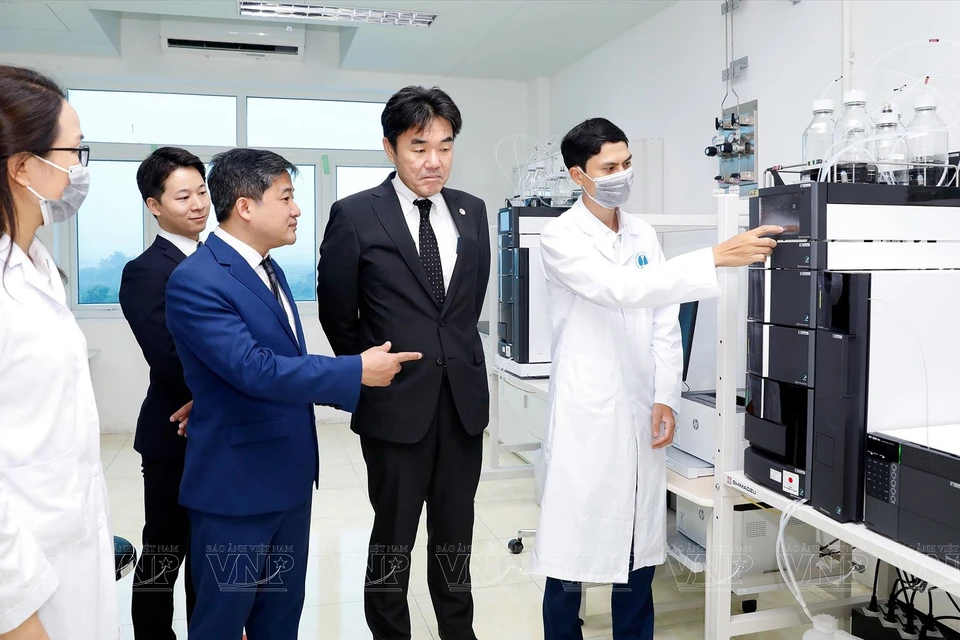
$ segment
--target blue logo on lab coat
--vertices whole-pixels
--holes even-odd
[[[642,268],[648,264],[648,259],[645,253],[641,252],[637,254],[636,261],[638,268]]]

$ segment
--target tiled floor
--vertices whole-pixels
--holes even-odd
[[[302,639],[359,640],[371,637],[364,623],[362,595],[366,548],[373,515],[365,490],[366,472],[357,437],[344,425],[320,425],[321,489],[315,493],[305,607],[300,626]],[[543,639],[541,613],[543,578],[528,572],[529,550],[516,557],[506,550],[506,542],[515,536],[518,528],[536,527],[538,508],[534,501],[532,479],[481,482],[477,497],[474,553],[472,563],[476,612],[475,627],[479,640],[539,640]],[[102,436],[102,456],[109,488],[114,532],[139,546],[143,515],[142,481],[139,456],[132,448],[133,437],[125,435]],[[703,585],[675,563],[659,568],[654,587],[655,603],[689,602],[690,608],[657,614],[657,640],[703,640]],[[426,584],[425,522],[422,518],[413,564],[409,599],[414,640],[438,640],[437,626]],[[584,638],[611,638],[609,586],[589,589]],[[118,582],[118,599],[125,638],[133,639],[130,615],[131,575]],[[186,638],[185,608],[182,587],[177,583],[175,631],[181,639]],[[743,637],[753,640],[800,638],[805,627]],[[793,596],[784,591],[762,596],[760,609],[790,604]],[[809,601],[830,597],[816,589],[808,589]],[[501,464],[518,463],[504,459]]]

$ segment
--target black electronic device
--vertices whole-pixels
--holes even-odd
[[[681,338],[683,357],[682,381],[686,381],[689,368],[690,360],[699,304],[697,301],[680,304],[678,316],[681,332]]]
[[[926,555],[931,556],[960,569],[960,426],[950,425],[937,427],[909,429],[867,434],[866,445],[865,488],[866,492],[864,522],[868,528]]]
[[[751,446],[745,459],[745,474],[757,482],[792,497],[809,499],[811,505],[841,521],[859,521],[862,511],[861,449],[865,427],[869,293],[870,274],[842,274],[825,271],[773,270],[751,269],[751,277],[769,282],[801,283],[797,287],[784,289],[794,295],[765,295],[758,302],[751,288],[751,309],[765,309],[763,316],[751,311],[747,332],[747,380],[748,402],[744,433]]]
[[[937,257],[924,256],[921,246],[877,244],[877,240],[903,240],[903,219],[890,214],[912,215],[916,240],[934,241],[941,236],[936,220],[943,224],[942,206],[953,208],[946,213],[960,220],[960,189],[807,182],[761,189],[750,203],[750,227],[773,224],[785,228],[768,262],[751,266],[748,275],[747,386],[748,395],[745,434],[750,443],[744,471],[752,480],[792,497],[805,497],[812,506],[840,521],[861,521],[863,514],[863,453],[867,422],[872,302],[871,293],[877,272],[912,268],[890,264],[891,257],[918,264],[914,269],[938,268]]]
[[[497,337],[499,355],[520,364],[545,364],[550,362],[550,330],[546,315],[545,282],[540,265],[539,233],[548,222],[562,214],[567,208],[536,206],[532,207],[512,207],[501,209],[498,214],[498,291],[499,313]]]
[[[798,184],[779,186],[761,189],[750,203],[750,228],[762,225],[778,225],[786,230],[778,239],[788,241],[835,240],[839,231],[828,226],[828,211],[833,205],[867,207],[925,206],[944,207],[960,207],[960,187],[929,187],[806,182]],[[829,215],[840,223],[842,218],[848,218],[847,211],[839,211]],[[876,232],[865,228],[864,233]]]
[[[881,617],[868,616],[859,609],[852,609],[851,614],[851,635],[866,640],[903,640],[906,636],[901,634],[902,624],[892,626],[884,626]],[[916,626],[936,630],[937,635],[933,635],[928,632],[918,637],[929,639],[938,638],[944,640],[955,640],[960,639],[960,633],[936,619],[938,615],[931,619],[926,612],[926,598],[916,598]],[[901,606],[906,598],[901,597]]]

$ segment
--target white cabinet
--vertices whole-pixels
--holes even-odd
[[[499,434],[500,441],[505,447],[542,442],[547,424],[546,380],[527,380],[519,379],[505,372],[499,377],[498,412],[500,425]],[[518,451],[514,454],[534,465],[539,459],[540,453],[539,449],[534,451]]]

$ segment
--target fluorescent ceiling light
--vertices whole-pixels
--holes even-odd
[[[409,11],[358,8],[302,4],[287,2],[271,2],[247,0],[238,0],[239,14],[243,16],[285,19],[299,19],[349,23],[377,24],[398,26],[427,27],[431,26],[439,14]]]

